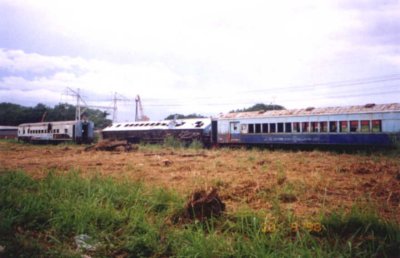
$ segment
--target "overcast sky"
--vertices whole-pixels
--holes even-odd
[[[296,0],[263,1],[205,0],[199,1],[181,0],[140,1],[30,0],[0,0],[0,102],[10,102],[31,106],[40,102],[52,106],[61,102],[75,103],[72,97],[65,94],[67,87],[80,90],[86,102],[90,105],[112,106],[112,99],[115,91],[132,101],[118,102],[118,121],[134,120],[134,99],[137,94],[141,96],[145,114],[154,120],[163,118],[172,113],[197,113],[210,116],[262,102],[279,104],[289,108],[319,107],[374,103],[400,102],[400,1],[369,0]]]

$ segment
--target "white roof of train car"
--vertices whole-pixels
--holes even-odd
[[[0,130],[16,130],[19,128],[16,126],[0,126]]]
[[[57,125],[71,125],[76,124],[77,121],[73,120],[71,121],[50,121],[46,122],[28,123],[24,123],[19,125],[19,127],[24,126],[26,127],[31,126],[47,126],[48,124]]]
[[[278,117],[285,116],[304,116],[327,115],[350,114],[373,113],[400,112],[400,103],[393,103],[391,104],[370,104],[354,106],[334,107],[317,108],[311,107],[302,109],[280,110],[261,111],[245,112],[230,113],[219,116],[219,119],[228,119],[251,118]]]
[[[102,130],[105,131],[128,131],[153,130],[157,129],[158,130],[171,130],[177,129],[175,130],[188,129],[205,129],[211,125],[211,118],[194,118],[192,119],[185,119],[171,120],[151,121],[131,122],[115,123],[110,126]]]

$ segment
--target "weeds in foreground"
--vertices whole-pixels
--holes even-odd
[[[194,221],[188,224],[174,224],[173,217],[183,209],[184,200],[175,193],[162,189],[148,189],[139,183],[125,183],[102,177],[82,178],[76,172],[71,172],[67,175],[61,175],[56,172],[50,172],[43,180],[34,180],[22,172],[3,172],[0,176],[0,243],[5,249],[1,255],[8,257],[79,257],[84,254],[97,257],[127,256],[144,257],[266,257],[291,257],[295,256],[316,257],[336,257],[343,256],[366,257],[377,256],[396,257],[400,251],[400,230],[398,225],[380,220],[372,211],[355,208],[349,213],[340,212],[306,221],[300,220],[290,213],[278,207],[272,211],[255,212],[251,210],[243,210],[203,222]],[[92,248],[78,247],[74,239],[81,235],[90,235]]]

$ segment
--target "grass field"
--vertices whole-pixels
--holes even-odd
[[[0,141],[0,245],[5,248],[0,253],[0,257],[80,257],[84,254],[93,257],[289,257],[297,256],[306,257],[398,257],[400,250],[400,161],[398,152],[341,154],[332,152],[310,151],[306,152],[232,149],[203,150],[198,149],[167,148],[160,146],[141,146],[135,152],[85,152],[84,147],[75,145],[35,146],[7,141]],[[197,189],[209,189],[217,188],[222,201],[226,203],[226,212],[223,216],[205,221],[181,221],[176,219],[182,212],[189,195]],[[82,235],[88,236],[91,246],[78,248],[75,237]]]

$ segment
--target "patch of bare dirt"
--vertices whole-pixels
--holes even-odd
[[[140,147],[137,151],[130,152],[122,151],[85,151],[85,146],[43,146],[0,142],[0,171],[22,169],[37,179],[43,177],[51,170],[65,172],[76,171],[83,176],[95,174],[112,177],[119,180],[140,181],[150,186],[168,188],[187,196],[191,195],[194,189],[205,189],[216,188],[221,199],[226,205],[228,211],[234,211],[245,205],[253,209],[269,211],[277,200],[282,209],[290,209],[298,216],[307,217],[314,216],[322,208],[326,211],[338,209],[349,209],[355,204],[371,202],[378,208],[382,217],[394,219],[400,222],[400,156],[341,154],[317,151],[305,152],[219,149],[195,151]],[[297,199],[289,198],[291,193]]]

